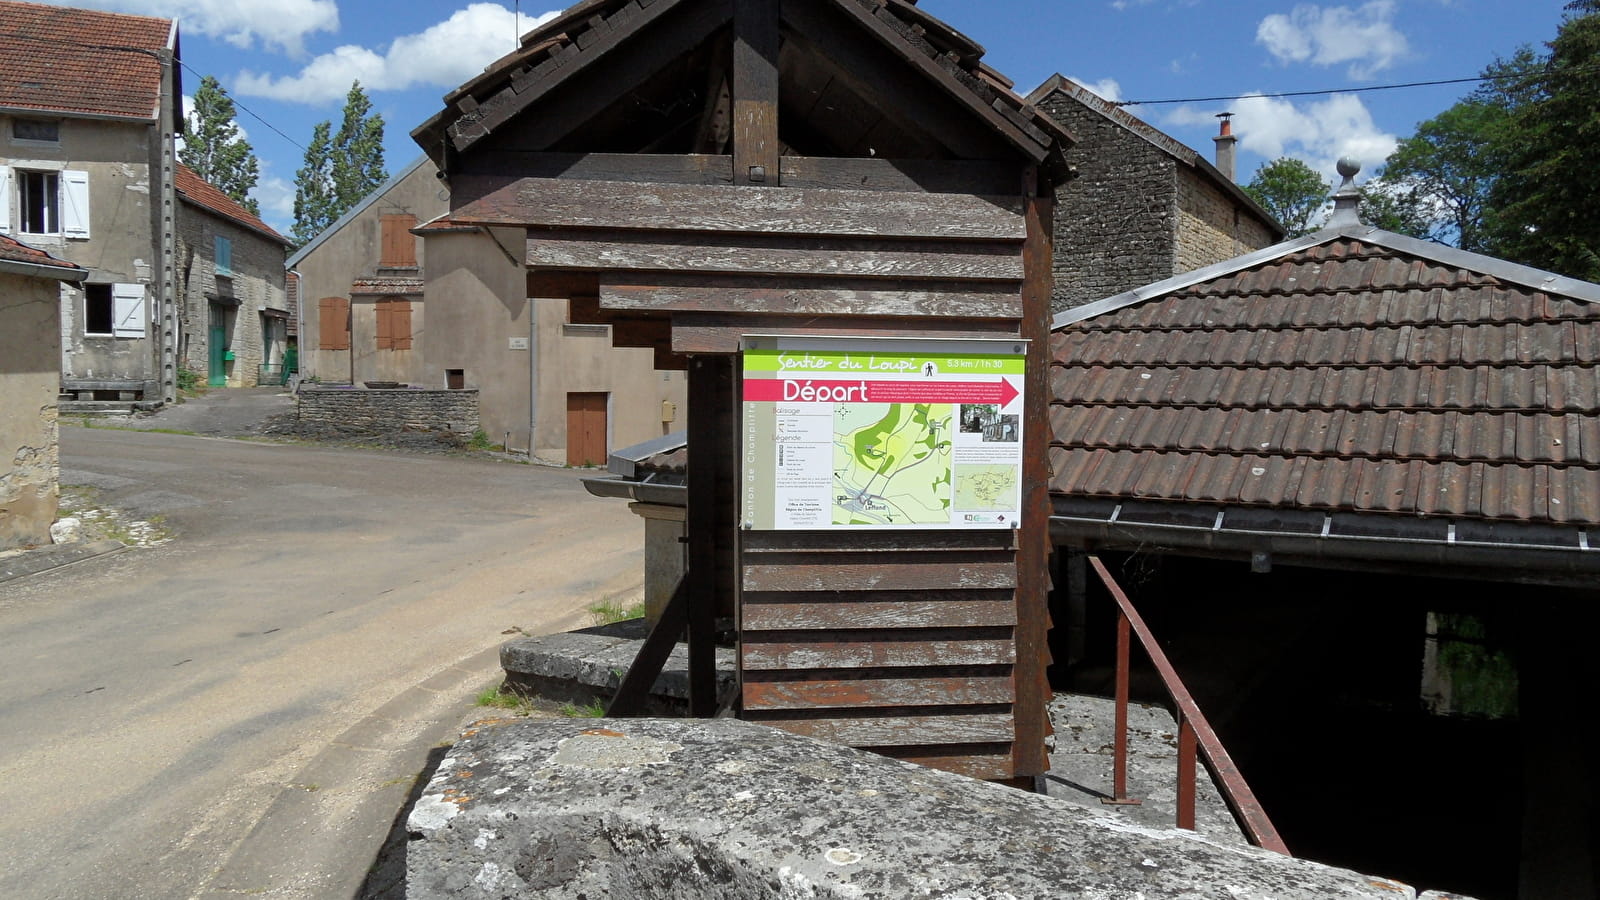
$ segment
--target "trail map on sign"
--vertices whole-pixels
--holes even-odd
[[[850,528],[1015,528],[1020,507],[1022,379],[1025,363],[1020,342],[865,342],[767,338],[748,340],[744,358],[744,449],[741,495],[744,527],[764,530]]]

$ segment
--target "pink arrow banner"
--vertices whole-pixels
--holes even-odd
[[[980,382],[922,381],[829,380],[775,378],[771,379],[748,379],[743,382],[745,402],[841,402],[985,404],[1007,406],[1020,394],[1008,379]]]

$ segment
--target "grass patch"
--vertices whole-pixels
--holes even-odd
[[[475,706],[508,710],[521,715],[528,715],[535,709],[530,701],[501,685],[487,688],[480,692],[475,699]]]
[[[605,705],[601,700],[597,699],[585,705],[579,705],[571,703],[566,703],[561,706],[558,711],[562,716],[580,718],[603,718],[606,712]]]
[[[468,450],[479,451],[488,451],[494,449],[495,445],[490,440],[487,434],[482,428],[475,429],[466,445]]]
[[[601,626],[641,618],[645,616],[645,603],[641,600],[636,603],[627,603],[615,596],[601,601],[587,608],[594,625]]]

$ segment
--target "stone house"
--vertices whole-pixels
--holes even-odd
[[[8,234],[88,270],[83,282],[60,284],[61,389],[83,400],[141,401],[148,406],[175,398],[177,323],[174,307],[174,127],[179,120],[178,29],[172,20],[0,0],[0,234]]]
[[[59,299],[64,287],[82,282],[88,272],[0,234],[0,386],[0,533],[0,551],[49,542],[49,531],[57,512],[59,464],[57,406],[60,350]]]
[[[178,358],[182,367],[196,374],[212,387],[244,387],[284,381],[283,360],[288,346],[290,313],[285,288],[284,257],[292,242],[181,163],[176,170],[176,189],[180,204],[177,222],[177,249],[181,326]]]
[[[545,461],[568,464],[603,464],[611,448],[643,441],[679,427],[687,383],[681,372],[656,372],[650,350],[611,347],[609,327],[570,323],[566,298],[530,298],[519,254],[520,235],[480,226],[457,226],[447,219],[450,192],[431,159],[422,156],[288,259],[288,268],[299,298],[302,375],[326,384],[396,383],[424,388],[476,390],[480,427],[491,441]]]
[[[1028,96],[1029,101],[1069,129],[1079,140],[1068,152],[1068,161],[1077,171],[1071,191],[1064,191],[1056,210],[1055,229],[1057,246],[1053,306],[1057,312],[1237,256],[1283,239],[1283,228],[1233,182],[1230,135],[1218,137],[1224,172],[1199,153],[1060,74],[1051,76]]]

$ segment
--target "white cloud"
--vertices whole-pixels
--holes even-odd
[[[1348,75],[1355,79],[1365,79],[1390,66],[1409,51],[1408,41],[1392,22],[1396,7],[1394,0],[1374,0],[1354,9],[1345,6],[1323,7],[1307,4],[1296,6],[1289,14],[1274,14],[1261,19],[1255,39],[1282,63],[1309,63],[1320,66],[1331,66],[1349,63]]]
[[[44,0],[60,5],[177,19],[181,31],[216,38],[242,48],[254,47],[257,42],[297,55],[301,52],[304,37],[317,32],[335,32],[340,27],[337,0],[161,0]]]
[[[1289,100],[1255,95],[1233,101],[1229,108],[1235,113],[1234,128],[1241,149],[1270,160],[1285,156],[1300,158],[1337,185],[1336,162],[1342,155],[1358,159],[1369,176],[1397,147],[1398,137],[1380,129],[1358,96],[1339,93],[1326,99],[1297,106]],[[1178,108],[1164,119],[1170,125],[1215,127],[1215,109]],[[1242,180],[1247,180],[1246,173],[1240,173]]]
[[[1085,88],[1108,101],[1117,102],[1123,99],[1122,91],[1119,82],[1111,78],[1106,78],[1096,82],[1091,82],[1080,78],[1069,76],[1069,80]]]
[[[421,85],[453,88],[477,74],[488,64],[516,48],[517,37],[558,15],[554,10],[536,17],[515,13],[495,3],[474,3],[419,33],[398,37],[382,52],[355,45],[345,45],[313,59],[296,75],[278,78],[249,71],[240,72],[235,84],[234,93],[316,105],[342,99],[353,81],[359,80],[369,92],[409,89]]]
[[[258,202],[262,219],[282,233],[287,234],[294,219],[294,201],[296,189],[294,183],[275,177],[261,177],[249,195]]]

